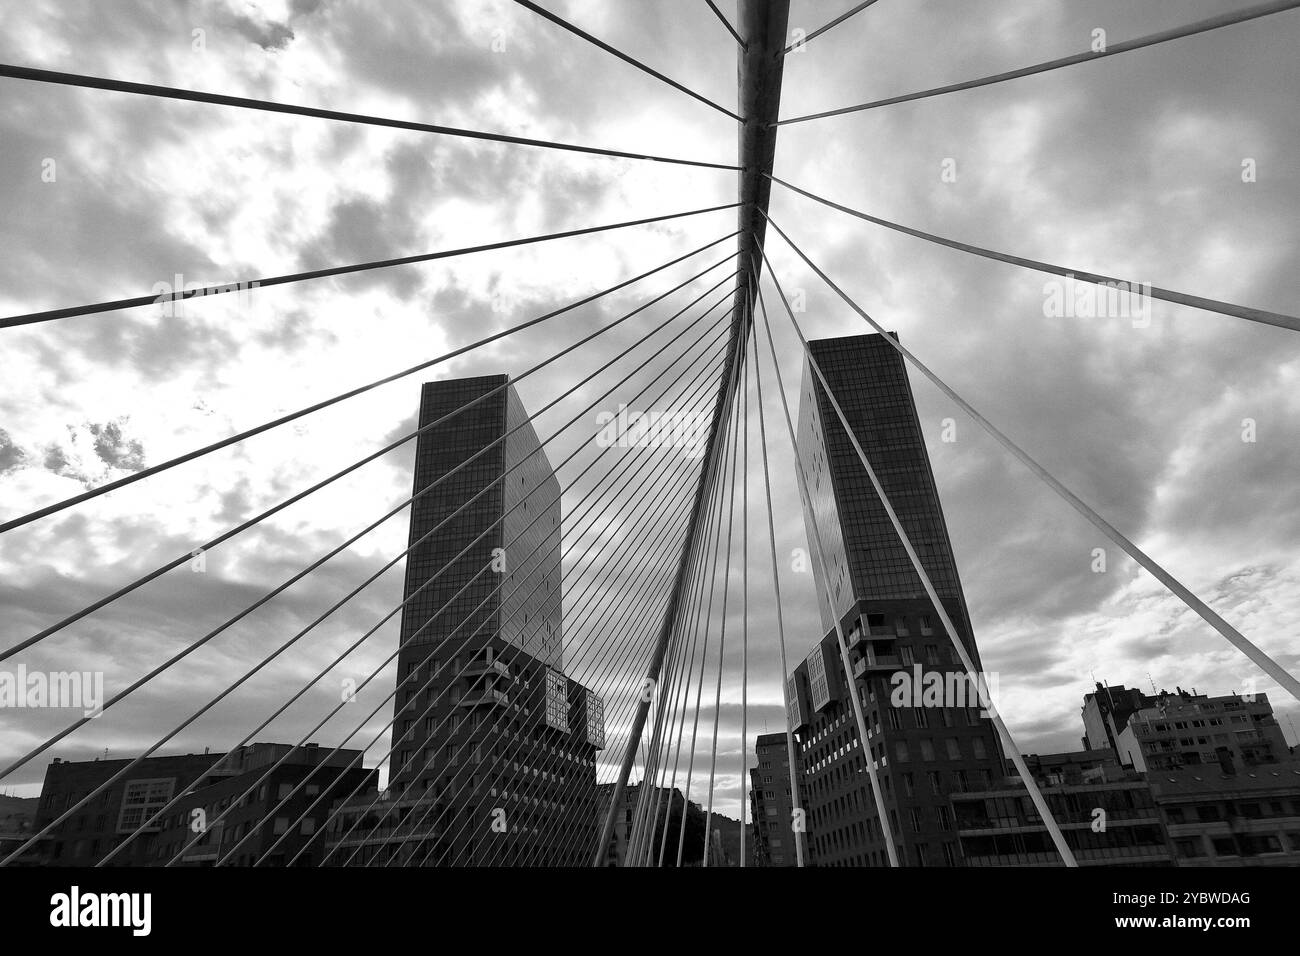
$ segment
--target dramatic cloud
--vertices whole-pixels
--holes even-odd
[[[601,779],[612,775],[663,609],[699,461],[595,446],[596,414],[619,407],[710,409],[722,326],[688,325],[724,292],[667,321],[736,266],[729,261],[650,308],[634,311],[734,251],[729,241],[616,293],[282,427],[6,535],[0,551],[0,648],[13,645],[172,560],[184,563],[22,654],[28,668],[104,670],[110,694],[214,630],[212,641],[47,754],[73,759],[141,751],[284,644],[275,661],[167,745],[170,751],[230,747],[314,678],[317,683],[257,738],[297,741],[339,702],[340,681],[376,675],[366,691],[314,735],[323,744],[365,747],[372,766],[386,754],[402,571],[411,483],[412,441],[213,549],[206,542],[413,431],[421,381],[509,371],[564,483],[565,637],[568,673],[606,694],[609,738]],[[5,80],[0,130],[0,315],[478,245],[734,202],[735,174]],[[829,275],[960,394],[1284,666],[1299,669],[1300,342],[1289,332],[1159,302],[1146,322],[1052,314],[1053,278],[946,249],[841,214],[774,185],[771,216]],[[876,216],[978,245],[1270,310],[1296,312],[1300,128],[1292,122],[1298,14],[1289,14],[994,87],[781,128],[776,168],[790,182]],[[40,508],[552,312],[698,248],[736,228],[732,211],[340,277],[5,330],[0,402],[0,519]],[[728,119],[505,0],[447,2],[39,0],[6,4],[3,61],[626,150],[734,162],[736,129]],[[1024,469],[920,374],[911,378],[984,662],[1000,676],[1001,710],[1025,751],[1075,747],[1081,696],[1098,680],[1226,693],[1258,678],[1252,665]],[[1247,5],[1247,0],[1183,0],[1159,4],[938,0],[875,5],[786,60],[782,115],[790,117],[992,73],[1085,49],[1099,26],[1114,43]],[[739,816],[743,694],[747,736],[782,729],[780,667],[757,429],[750,430],[748,546],[735,516],[721,701],[715,701],[726,548],[720,554],[706,662],[691,794],[704,801],[715,714],[719,718],[715,811]],[[553,2],[556,11],[724,106],[735,104],[735,45],[703,3]],[[759,336],[788,664],[794,667],[821,635],[813,582],[793,556],[807,545],[775,378]],[[774,233],[767,251],[809,337],[871,332]],[[7,716],[0,758],[21,754],[67,724],[64,711]],[[798,403],[798,346],[770,283],[763,285],[788,399]],[[227,621],[388,513],[390,518],[233,626]],[[830,18],[825,4],[795,0],[790,25],[810,30]],[[3,782],[27,794],[39,788],[45,756]],[[1296,706],[1271,681],[1258,680],[1285,718]],[[316,626],[314,620],[375,573],[380,577]],[[550,356],[627,317],[554,363]],[[335,668],[325,667],[372,628],[374,632]]]

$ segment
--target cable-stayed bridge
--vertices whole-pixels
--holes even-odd
[[[823,429],[845,436],[844,455],[871,488],[961,670],[979,685],[982,671],[963,623],[887,490],[890,461],[874,460],[831,370],[821,367],[768,255],[772,244],[787,247],[915,375],[928,380],[998,445],[1280,687],[1300,700],[1300,682],[973,405],[861,306],[802,247],[806,223],[780,223],[768,211],[774,189],[802,198],[812,214],[887,230],[1008,266],[1253,323],[1300,331],[1300,318],[974,245],[872,215],[784,177],[774,163],[780,128],[1013,82],[1056,70],[1107,68],[1089,62],[1292,13],[1300,1],[1261,3],[1162,32],[956,84],[798,116],[781,115],[783,61],[827,32],[862,23],[876,0],[858,4],[811,32],[793,36],[783,0],[740,0],[734,23],[713,3],[719,53],[737,60],[736,103],[716,103],[536,3],[518,0],[547,29],[604,51],[612,69],[639,69],[737,129],[734,161],[650,154],[4,64],[0,75],[15,97],[30,83],[480,141],[500,150],[555,150],[627,162],[665,164],[736,179],[735,202],[625,221],[200,287],[138,294],[0,318],[0,332],[47,323],[110,321],[109,313],[263,290],[598,234],[614,242],[627,231],[694,218],[720,223],[716,239],[566,305],[59,501],[32,507],[6,501],[0,537],[94,506],[97,500],[399,382],[429,379],[463,356],[546,328],[556,349],[493,379],[426,392],[418,427],[218,533],[1,650],[6,668],[56,647],[64,632],[366,466],[415,442],[418,478],[411,495],[206,632],[145,666],[135,680],[0,768],[0,781],[51,756],[93,720],[111,721],[121,702],[148,696],[150,686],[386,522],[410,512],[411,544],[227,685],[196,688],[193,712],[175,725],[158,725],[152,743],[48,812],[38,830],[8,849],[0,865],[29,861],[115,789],[137,779],[188,728],[219,708],[240,714],[248,731],[224,752],[187,771],[193,781],[239,783],[200,807],[190,786],[140,795],[117,840],[96,849],[97,866],[121,865],[146,834],[158,845],[158,865],[606,865],[614,842],[622,865],[657,866],[719,862],[711,844],[724,681],[740,685],[741,740],[749,740],[750,642],[776,648],[784,697],[789,791],[801,812],[792,632],[781,598],[785,569],[777,541],[773,473],[795,476],[823,607],[835,608],[832,528],[821,526],[811,450],[786,396],[796,372],[823,398]],[[236,694],[284,655],[309,649],[313,632],[391,568],[406,569],[404,600],[336,656],[311,653],[315,672],[256,719]],[[834,614],[834,667],[852,705],[843,715],[869,789],[882,863],[904,866],[864,689],[861,635]],[[259,751],[277,718],[302,701],[391,621],[402,621],[399,644],[298,741]],[[1065,866],[1076,856],[995,704],[987,695],[980,703],[999,749],[1016,768]],[[564,317],[625,290],[643,303],[581,338],[570,335]],[[523,408],[513,386],[549,368],[572,382],[538,408]],[[674,416],[648,439],[608,409],[669,408]],[[611,584],[629,573],[639,574],[635,606],[610,606]],[[775,597],[774,619],[751,619],[748,602],[758,592]],[[675,793],[699,804],[706,820],[688,847],[688,813]],[[547,434],[534,421],[564,401],[572,417]],[[772,324],[788,322],[802,350],[782,356]],[[751,581],[749,548],[769,552],[770,578]],[[740,674],[725,674],[727,642],[742,648]],[[741,754],[741,814],[745,823],[749,766]],[[578,448],[563,458],[547,449],[561,435]],[[796,828],[796,862],[810,862],[803,830]],[[764,395],[780,397],[781,416],[766,416]],[[385,767],[384,790],[361,767]],[[379,713],[387,721],[377,736],[364,733]],[[323,730],[338,715],[351,732]],[[391,690],[380,673],[395,666],[398,677]],[[287,784],[281,769],[305,768]],[[340,742],[317,749],[322,732]]]

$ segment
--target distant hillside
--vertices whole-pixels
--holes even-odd
[[[26,829],[25,824],[29,825],[34,819],[38,808],[39,798],[23,798],[0,795],[0,831],[12,831]]]
[[[741,838],[741,825],[739,821],[714,812],[712,820],[712,828],[721,832],[721,837],[723,848],[727,855],[730,865],[739,866]],[[746,864],[751,866],[753,848],[752,833],[747,835],[746,854]]]
[[[5,816],[14,813],[21,813],[34,815],[37,809],[39,801],[37,797],[24,798],[0,795],[0,816]]]

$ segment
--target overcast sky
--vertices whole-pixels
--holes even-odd
[[[735,173],[610,159],[0,79],[0,315],[149,293],[161,282],[229,282],[732,203]],[[843,288],[977,408],[1288,670],[1300,671],[1300,444],[1300,340],[1286,331],[1156,302],[1147,329],[1122,318],[1046,317],[1044,275],[971,257],[858,221],[774,186],[771,215]],[[775,169],[795,184],[891,220],[1007,252],[1294,315],[1297,301],[1299,14],[1291,13],[1004,85],[781,129]],[[13,517],[390,373],[601,290],[734,230],[734,211],[674,222],[197,302],[170,318],[142,308],[4,331],[0,393],[0,514]],[[0,61],[521,135],[733,163],[733,122],[509,2],[0,1]],[[1000,706],[1023,751],[1076,748],[1081,700],[1095,680],[1219,693],[1248,689],[1255,668],[1039,483],[923,378],[912,379],[985,668],[999,675]],[[731,243],[524,334],[22,529],[0,541],[0,646],[9,646],[413,429],[421,380],[505,371],[514,375],[716,262]],[[787,59],[781,115],[799,115],[991,73],[1085,50],[1100,27],[1114,43],[1248,5],[1244,0],[883,0]],[[32,670],[102,670],[112,694],[410,496],[410,444],[208,554],[203,574],[183,567],[16,657]],[[137,754],[407,546],[404,512],[50,752],[68,759]],[[591,665],[654,629],[659,527],[633,510],[634,482],[594,534],[574,523],[590,479],[565,492],[569,674],[604,690],[616,746],[637,668]],[[729,108],[735,105],[736,46],[702,1],[550,2],[559,14]],[[400,601],[400,564],[163,751],[228,748]],[[565,485],[594,454],[595,411],[616,409],[704,329],[683,330],[692,313],[536,421],[543,438],[583,413],[547,450]],[[757,432],[751,436],[749,735],[783,728]],[[811,575],[791,572],[791,554],[807,547],[781,411],[765,365],[785,617],[794,661],[820,636]],[[728,265],[518,385],[534,411],[622,352],[731,270]],[[340,680],[367,676],[396,646],[396,618],[257,739],[297,742],[338,700]],[[769,250],[787,292],[806,295],[809,337],[870,332],[774,235]],[[741,622],[733,590],[715,808],[738,814]],[[578,626],[596,572],[581,560],[600,538],[632,549],[593,626]],[[18,711],[0,724],[0,759],[9,761],[69,722],[69,711]],[[392,668],[313,738],[336,745],[392,690]],[[794,0],[790,26],[810,30],[843,11],[849,0]],[[792,409],[798,398],[798,354],[780,310],[775,334]],[[48,754],[0,784],[21,794],[37,793]],[[1293,701],[1260,675],[1292,743]],[[662,346],[669,349],[609,400],[600,395]],[[665,472],[660,514],[685,514]],[[387,704],[349,746],[367,743],[392,714]],[[680,455],[671,474],[695,474]]]

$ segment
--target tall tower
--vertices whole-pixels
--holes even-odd
[[[573,835],[595,827],[595,754],[603,745],[603,702],[563,672],[560,486],[509,376],[495,375],[424,384],[419,417],[421,428],[448,419],[418,435],[414,476],[415,494],[444,479],[412,504],[398,668],[389,793],[404,806],[396,815],[419,830],[406,836],[426,846],[429,862],[461,865],[574,864],[591,849]]]
[[[416,546],[408,558],[401,634],[404,643],[414,636],[416,645],[443,644],[458,626],[453,646],[468,640],[481,646],[492,633],[555,670],[562,670],[561,506],[559,485],[515,389],[505,374],[427,383],[423,386],[419,420],[422,428],[450,415],[447,421],[418,435],[413,489],[416,494],[469,460],[474,460],[412,504],[409,544]],[[481,492],[476,501],[440,528],[441,523]],[[476,398],[484,400],[459,414],[452,414]],[[452,565],[429,582],[448,561]],[[437,528],[428,540],[415,544]]]
[[[819,865],[883,865],[888,862],[835,633],[836,620],[842,625],[899,860],[903,865],[960,865],[960,851],[947,794],[985,786],[1003,775],[996,731],[980,708],[977,688],[972,686],[835,410],[809,365],[805,362],[800,409],[799,454],[811,502],[804,510],[822,619],[821,639],[791,677],[792,718],[800,732],[800,754],[809,796],[809,830]],[[902,357],[881,335],[862,335],[809,342],[811,352],[874,470],[976,667],[981,667],[946,525]],[[823,553],[818,552],[811,529],[815,513]]]

